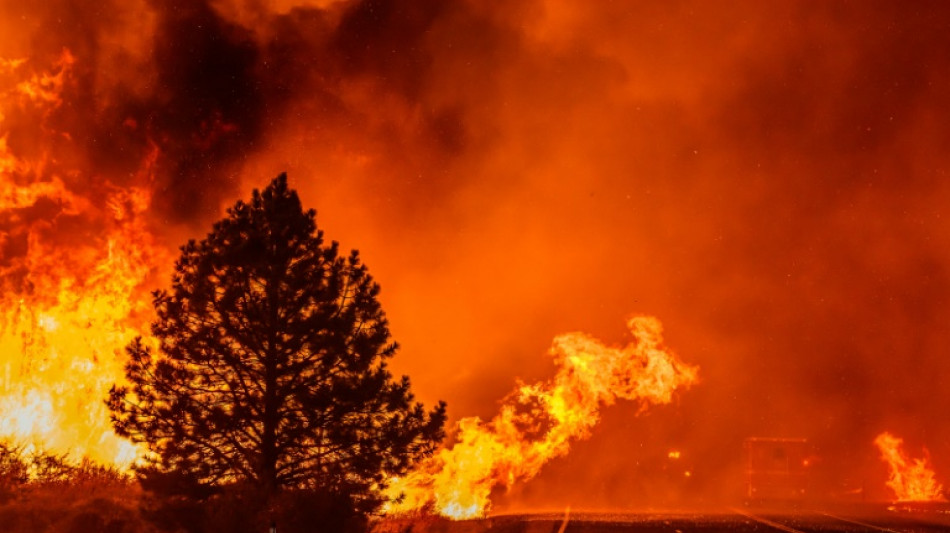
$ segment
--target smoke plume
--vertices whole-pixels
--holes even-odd
[[[394,370],[409,374],[422,401],[447,400],[453,417],[490,416],[516,379],[532,382],[553,374],[545,343],[559,332],[581,330],[606,340],[622,338],[616,316],[654,314],[666,324],[667,342],[703,370],[703,383],[677,404],[634,419],[635,406],[607,408],[598,431],[529,482],[501,496],[496,509],[615,507],[712,503],[738,495],[744,437],[807,437],[816,451],[816,484],[827,494],[844,495],[866,486],[870,497],[886,498],[886,474],[870,441],[885,429],[905,437],[911,447],[929,446],[935,471],[950,472],[950,431],[943,422],[950,302],[950,186],[950,58],[949,7],[942,2],[789,4],[681,2],[660,4],[519,0],[495,4],[464,0],[236,1],[25,2],[0,0],[1,161],[15,155],[3,179],[36,195],[5,200],[0,218],[3,284],[9,302],[35,291],[29,250],[54,249],[59,257],[79,257],[103,248],[102,236],[131,219],[168,255],[187,238],[201,236],[227,205],[285,170],[330,237],[360,251],[383,288],[383,302],[402,348]],[[131,189],[149,192],[148,208],[122,210],[124,223],[101,200]],[[157,253],[138,283],[140,293],[166,282],[168,259]],[[26,94],[24,79],[49,92]],[[674,446],[683,455],[675,466],[666,454]]]

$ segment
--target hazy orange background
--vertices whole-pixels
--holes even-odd
[[[155,232],[170,249],[207,232],[226,207],[285,170],[329,237],[360,251],[380,285],[395,339],[403,346],[392,367],[410,375],[420,400],[447,400],[451,416],[490,415],[518,378],[530,382],[554,372],[544,352],[555,333],[579,330],[622,343],[626,315],[653,314],[665,323],[667,344],[700,369],[702,381],[677,403],[635,419],[636,405],[610,407],[594,436],[524,486],[499,497],[498,510],[532,507],[625,507],[715,503],[736,494],[743,439],[750,436],[807,437],[816,447],[821,490],[840,495],[866,485],[870,497],[884,498],[886,470],[871,442],[884,429],[906,438],[912,456],[928,445],[939,478],[950,481],[950,429],[947,425],[950,324],[950,6],[942,2],[783,3],[775,2],[628,2],[379,0],[328,2],[200,1],[28,2],[0,0],[0,57],[26,59],[43,71],[68,47],[77,62],[52,124],[72,134],[51,139],[28,114],[5,116],[9,145],[22,152],[52,150],[71,190],[94,199],[105,186],[145,185],[154,191],[151,219]],[[94,246],[96,217],[62,217],[51,205],[25,216],[28,222],[48,224],[50,239],[62,246]],[[133,171],[153,146],[160,151],[154,182],[141,184]],[[15,236],[24,216],[0,220],[0,230]],[[2,266],[14,263],[21,249],[5,246]],[[682,449],[682,464],[667,460],[669,448]],[[168,270],[156,273],[156,285],[167,281]],[[5,281],[7,292],[27,289]]]

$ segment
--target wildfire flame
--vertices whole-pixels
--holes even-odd
[[[141,217],[150,205],[150,193],[142,188],[104,185],[94,199],[77,193],[66,184],[85,171],[60,160],[57,148],[71,142],[70,132],[58,131],[46,120],[62,103],[61,97],[76,59],[66,50],[48,72],[31,72],[28,60],[0,60],[0,225],[0,282],[4,288],[0,303],[0,435],[32,446],[119,466],[128,465],[137,455],[136,447],[113,434],[103,400],[110,385],[123,377],[124,346],[145,329],[151,307],[143,283],[165,251],[156,246]],[[6,119],[14,111],[34,117],[43,136],[23,150],[12,146]],[[144,174],[151,172],[151,159],[147,158],[139,171]],[[72,234],[62,228],[84,228]]]
[[[924,458],[916,459],[909,458],[902,450],[903,440],[885,431],[877,436],[874,442],[881,452],[883,458],[887,463],[890,469],[890,475],[887,486],[893,490],[898,502],[948,501],[943,494],[943,486],[936,481],[934,472],[930,464],[928,451],[924,449]]]
[[[387,492],[391,500],[383,510],[390,514],[406,513],[431,507],[440,514],[455,519],[484,516],[490,508],[489,496],[493,488],[499,485],[509,487],[518,481],[533,478],[547,461],[567,453],[572,440],[587,438],[599,419],[599,408],[611,405],[618,399],[640,401],[642,410],[652,404],[671,403],[675,389],[688,387],[697,381],[697,369],[683,363],[662,345],[661,323],[653,317],[634,317],[627,322],[634,340],[625,347],[610,347],[583,333],[564,334],[555,338],[550,351],[558,366],[556,376],[549,381],[521,386],[504,400],[499,413],[488,423],[476,417],[466,418],[458,422],[456,445],[442,450],[407,476],[393,480]]]

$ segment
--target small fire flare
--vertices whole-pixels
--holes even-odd
[[[910,459],[902,450],[903,439],[896,437],[888,432],[884,432],[877,436],[874,442],[881,452],[883,459],[887,462],[890,469],[890,475],[887,486],[893,490],[898,502],[913,502],[948,501],[943,494],[943,487],[935,479],[935,475],[929,460],[929,454],[925,448],[923,458],[917,459]]]
[[[567,453],[572,440],[587,438],[599,419],[599,408],[613,404],[617,399],[638,400],[643,410],[651,404],[670,404],[675,389],[688,387],[697,381],[697,368],[684,364],[662,345],[661,323],[653,317],[634,317],[627,323],[635,339],[625,347],[609,347],[583,333],[564,334],[555,338],[550,352],[559,367],[553,380],[531,385],[522,385],[504,400],[499,413],[488,423],[475,416],[459,420],[456,445],[442,450],[405,477],[391,480],[388,493],[391,500],[383,510],[391,515],[429,509],[449,518],[462,519],[484,516],[490,508],[489,494],[496,485],[510,487],[517,481],[533,478],[546,462]]]

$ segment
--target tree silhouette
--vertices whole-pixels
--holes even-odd
[[[325,245],[312,209],[305,212],[283,173],[261,192],[255,190],[249,204],[239,200],[204,240],[187,242],[177,263],[171,290],[153,293],[157,318],[151,328],[157,344],[138,338],[128,346],[127,385],[111,388],[108,404],[117,433],[147,446],[145,472],[181,476],[202,487],[247,482],[261,488],[268,497],[285,488],[318,490],[348,497],[354,509],[363,512],[374,509],[387,476],[403,474],[414,461],[431,453],[443,436],[444,402],[429,412],[413,400],[407,376],[395,381],[385,363],[397,351],[377,297],[379,289],[354,251],[343,257],[336,242]]]

